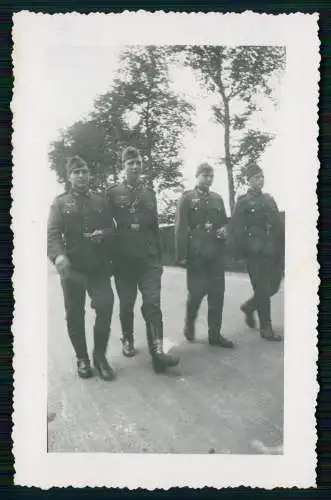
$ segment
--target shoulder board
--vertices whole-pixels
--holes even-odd
[[[64,191],[64,192],[56,196],[55,199],[58,199],[63,197],[69,194],[68,192]]]
[[[183,191],[182,195],[186,195],[190,194],[195,190],[189,189],[184,191]]]
[[[61,200],[65,197],[69,195],[69,193],[68,192],[64,192],[60,194],[55,197],[54,202],[58,201],[56,200]]]
[[[274,208],[278,208],[277,203],[274,198],[273,196],[268,193],[264,193],[265,201],[266,199],[267,203]]]
[[[223,199],[221,195],[219,193],[212,191],[210,191],[210,195],[214,196],[215,197]]]
[[[248,193],[244,193],[246,194],[242,194],[237,197],[235,204],[239,204],[238,203],[243,201],[249,198],[249,197]]]
[[[106,195],[108,193],[104,192],[100,193],[91,192],[90,194],[91,198],[98,199],[103,199]]]
[[[118,183],[113,183],[108,185],[108,190],[110,190],[118,186]]]

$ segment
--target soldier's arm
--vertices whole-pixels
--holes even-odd
[[[175,222],[175,238],[176,260],[178,263],[183,262],[187,260],[188,233],[189,223],[189,214],[187,198],[184,193],[178,201]]]
[[[275,214],[279,214],[279,210],[276,202],[274,198],[269,194],[265,194],[265,197],[269,205],[275,213]]]
[[[63,222],[62,213],[59,201],[56,199],[51,206],[48,219],[47,234],[47,254],[49,259],[54,263],[57,257],[62,255],[64,256],[66,255],[63,237]]]
[[[161,261],[162,257],[162,247],[161,238],[158,221],[158,216],[157,201],[156,196],[154,191],[152,191],[153,200],[155,209],[154,208],[153,214],[153,218],[152,227],[155,237],[155,239],[159,255],[159,258]]]
[[[274,222],[279,240],[279,246],[281,254],[281,257],[284,261],[285,255],[285,225],[279,211],[278,206],[275,200],[272,196],[268,194],[266,198],[272,210]]]
[[[236,204],[233,213],[229,222],[228,227],[229,241],[233,249],[234,253],[238,256],[242,256],[244,250],[243,247],[243,240],[245,231],[244,222],[244,203],[242,199],[239,199]]]
[[[221,227],[226,226],[228,223],[228,219],[225,208],[224,202],[222,197],[220,195],[220,207],[221,223]]]
[[[221,227],[223,237],[226,238],[228,237],[228,219],[225,208],[224,202],[222,197],[220,196],[219,195],[220,205],[220,229]]]
[[[276,202],[272,196],[266,193],[265,198],[271,210],[272,218],[272,222],[276,225],[276,229],[281,233],[285,230],[283,220],[281,216]]]
[[[92,232],[85,232],[83,236],[91,241],[91,242],[98,243],[102,242],[105,238],[109,239],[114,233],[114,223],[107,197],[103,197],[101,204],[101,219],[97,229]]]
[[[108,197],[105,197],[103,201],[104,227],[102,228],[104,236],[109,237],[113,236],[115,232],[115,225],[113,215],[113,209]]]

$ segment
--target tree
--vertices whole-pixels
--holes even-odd
[[[137,144],[137,132],[134,127],[130,129],[130,124],[127,123],[126,118],[128,111],[128,98],[122,85],[120,80],[116,79],[110,91],[100,96],[95,100],[93,110],[91,113],[91,117],[95,124],[103,131],[104,137],[104,146],[108,153],[108,173],[109,180],[116,182],[122,169],[121,158],[121,151],[128,145]]]
[[[144,172],[148,184],[152,185],[156,183],[159,190],[179,185],[181,177],[180,167],[182,163],[180,153],[185,133],[193,127],[191,116],[194,110],[192,106],[172,90],[168,69],[168,65],[172,57],[172,53],[166,47],[146,46],[132,46],[125,49],[120,58],[120,66],[121,70],[110,92],[102,96],[96,102],[93,117],[96,122],[105,127],[109,127],[109,134],[114,136],[114,119],[120,125],[115,133],[121,146],[128,145],[134,145],[141,151],[144,158]],[[116,98],[116,111],[114,107],[114,94]]]
[[[91,119],[87,121],[80,121],[75,123],[66,130],[61,132],[60,138],[52,143],[49,155],[52,169],[56,171],[58,181],[67,185],[66,163],[69,156],[80,155],[88,164],[92,173],[92,188],[97,190],[104,185],[109,174],[109,168],[111,156],[111,152],[107,147],[106,135],[104,129]]]
[[[61,133],[60,138],[51,145],[50,158],[52,168],[56,171],[60,182],[66,182],[65,162],[68,155],[79,154],[92,166],[95,188],[102,187],[107,177],[116,182],[122,168],[120,155],[122,150],[129,145],[136,146],[142,153],[144,160],[144,176],[148,185],[157,187],[159,191],[180,185],[181,175],[180,169],[182,164],[180,153],[185,133],[193,127],[192,116],[194,108],[171,88],[168,66],[173,56],[173,52],[165,47],[145,46],[131,46],[124,49],[121,55],[118,74],[108,92],[98,97],[87,120],[78,122]]]
[[[245,180],[246,166],[252,162],[257,162],[262,155],[266,148],[274,138],[274,135],[268,133],[264,133],[256,130],[248,129],[246,133],[239,139],[235,152],[231,156],[231,163],[233,167],[233,172],[236,173],[235,180],[238,185],[244,184]]]
[[[214,119],[224,128],[224,145],[225,155],[220,162],[226,166],[228,181],[230,205],[232,213],[235,200],[235,179],[234,174],[236,171],[238,183],[243,180],[243,171],[251,159],[257,160],[273,137],[269,134],[252,129],[250,125],[251,118],[259,109],[257,97],[262,96],[272,99],[272,79],[279,76],[284,69],[285,61],[285,51],[283,47],[259,46],[239,46],[235,47],[213,46],[179,46],[174,48],[174,52],[184,54],[184,64],[193,68],[201,84],[218,99],[213,108]]]
[[[175,223],[175,216],[176,214],[178,201],[184,190],[184,185],[179,185],[174,189],[164,189],[159,197],[158,204],[158,214],[159,214],[158,218],[160,224],[167,224],[167,225]]]

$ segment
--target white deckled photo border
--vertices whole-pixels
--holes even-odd
[[[49,15],[24,11],[14,14],[13,38],[14,94],[12,103],[13,119],[13,150],[12,227],[14,234],[14,276],[15,311],[13,324],[15,380],[14,384],[13,449],[15,460],[15,484],[42,488],[100,486],[130,488],[213,487],[217,488],[245,486],[266,488],[283,487],[308,488],[316,485],[316,448],[315,407],[318,390],[317,375],[317,331],[318,297],[317,226],[318,212],[316,188],[319,167],[318,154],[318,119],[319,47],[317,14],[289,14],[273,15],[248,12],[240,14],[218,14],[124,12],[120,14],[81,14],[73,13]],[[227,455],[167,455],[86,453],[82,454],[48,454],[46,449],[47,431],[47,281],[46,226],[39,214],[45,205],[45,176],[47,160],[47,141],[43,140],[44,124],[47,119],[43,83],[45,78],[44,63],[48,48],[54,44],[92,46],[135,44],[173,45],[190,44],[257,45],[286,45],[287,66],[284,81],[284,113],[286,173],[285,193],[286,231],[284,402],[284,454],[279,456]]]

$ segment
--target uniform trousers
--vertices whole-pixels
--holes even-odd
[[[109,337],[114,300],[109,274],[99,271],[86,274],[77,273],[73,276],[61,280],[63,290],[67,327],[69,336],[77,357],[78,358],[88,358],[85,329],[85,309],[86,291],[91,299],[91,306],[95,312],[94,337],[94,352],[98,355],[104,355],[106,351]]]
[[[208,305],[208,327],[210,335],[218,335],[221,331],[224,298],[225,282],[224,264],[222,256],[215,259],[208,260],[194,259],[190,259],[187,266],[187,287],[188,291],[186,315],[186,321],[192,324],[196,317],[203,298],[207,295]]]
[[[261,329],[267,328],[271,323],[271,298],[279,290],[282,278],[282,265],[280,259],[278,258],[262,254],[253,254],[247,258],[247,269],[254,293],[253,297],[248,300],[243,306],[243,309],[247,312],[252,312],[257,311]]]
[[[116,287],[120,302],[120,319],[122,330],[124,337],[132,337],[134,328],[134,307],[138,290],[139,290],[142,296],[142,306],[141,311],[147,325],[151,324],[161,335],[162,329],[162,315],[160,303],[161,285],[162,267],[157,259],[149,258],[126,258],[124,257],[115,262],[115,279]]]

